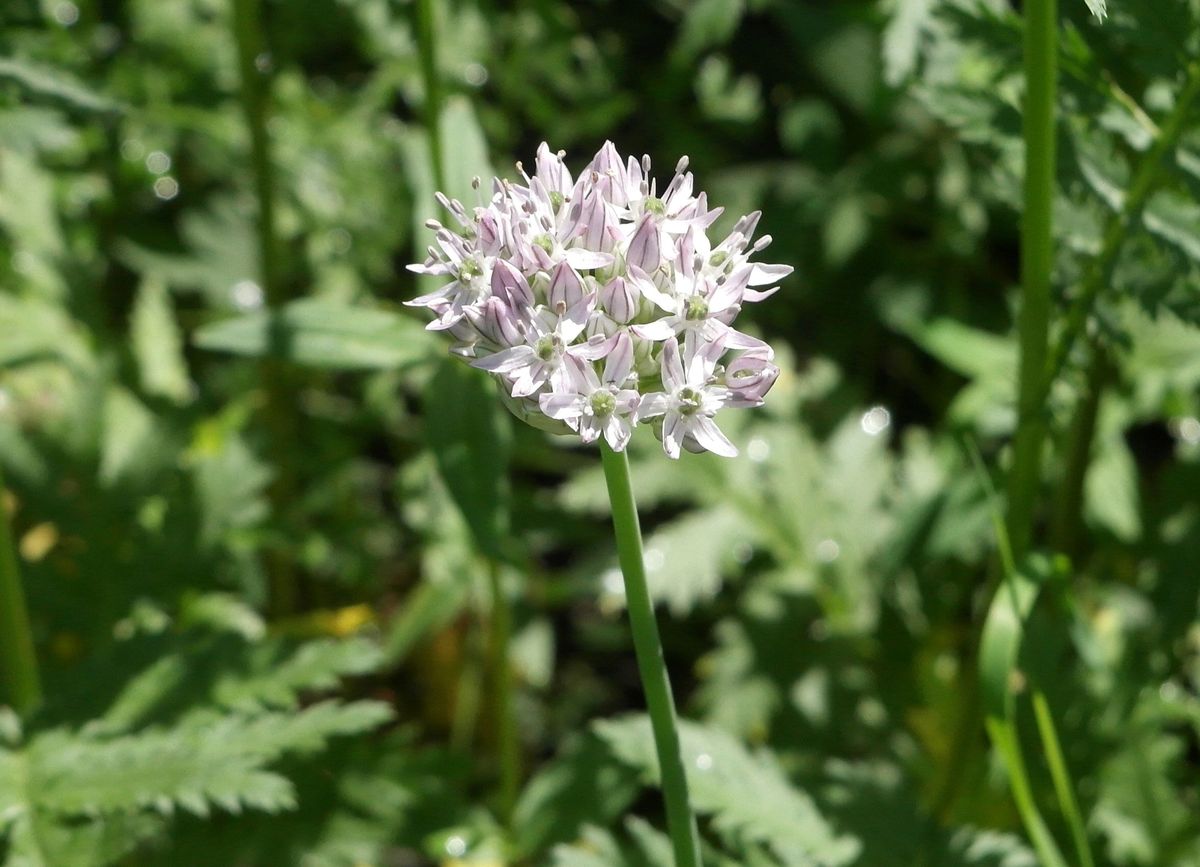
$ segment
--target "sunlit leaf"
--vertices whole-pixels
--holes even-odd
[[[240,356],[282,358],[299,364],[332,369],[389,369],[420,362],[430,357],[432,350],[431,340],[420,324],[410,318],[386,311],[338,304],[317,299],[293,302],[278,313],[260,311],[202,326],[193,336],[193,341],[199,348],[228,352]]]

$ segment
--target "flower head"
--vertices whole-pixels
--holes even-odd
[[[566,166],[563,153],[539,146],[532,176],[518,163],[522,183],[495,179],[490,200],[470,212],[460,203],[439,194],[438,199],[460,228],[454,231],[432,220],[435,240],[424,263],[408,266],[416,273],[446,278],[449,283],[407,304],[428,308],[435,317],[428,328],[448,332],[455,340],[453,351],[502,381],[506,406],[533,424],[558,424],[590,444],[602,436],[615,451],[624,450],[637,423],[648,420],[660,431],[665,453],[676,459],[684,448],[732,456],[738,451],[713,420],[720,410],[759,406],[778,374],[769,345],[732,327],[743,305],[767,299],[792,267],[750,261],[770,243],[769,235],[752,241],[760,213],[743,216],[715,246],[706,234],[723,209],[710,209],[704,192],[697,193],[686,157],[679,161],[672,179],[660,193],[648,157],[624,159],[608,141],[577,178]]]

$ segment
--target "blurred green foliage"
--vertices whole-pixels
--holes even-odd
[[[227,0],[9,0],[0,13],[0,452],[48,700],[30,720],[0,714],[0,862],[11,866],[493,864],[662,867],[670,863],[657,800],[642,795],[656,778],[622,606],[597,457],[509,419],[399,304],[418,290],[403,265],[420,257],[436,206],[412,3],[387,0],[264,1],[260,82],[267,90],[281,307],[264,307],[258,195]],[[742,458],[665,461],[648,436],[630,448],[652,582],[686,726],[684,744],[710,865],[920,865],[1015,867],[1034,863],[984,732],[974,661],[981,605],[998,574],[988,499],[964,442],[1001,473],[1014,423],[1016,345],[1012,328],[1020,174],[1020,19],[999,0],[650,0],[449,0],[435,4],[446,192],[472,202],[471,178],[531,155],[544,138],[580,167],[605,138],[669,166],[683,153],[726,221],[762,207],[774,259],[797,267],[780,295],[749,316],[781,350],[785,371],[765,409],[729,426]],[[1200,60],[1200,10],[1194,0],[1113,2],[1104,21],[1064,0],[1056,289],[1062,321],[1091,281],[1097,295],[1046,407],[1052,433],[1041,520],[1071,565],[1066,584],[1035,615],[1020,665],[1048,689],[1098,858],[1104,865],[1200,865],[1200,499],[1200,115],[1189,113],[1161,166],[1148,157]],[[496,696],[485,663],[492,568],[515,615],[512,661],[525,784],[509,827],[497,802]],[[1144,207],[1129,209],[1130,189],[1150,161]],[[1050,776],[1034,760],[1034,788],[1051,804]],[[1072,463],[1082,462],[1079,503],[1055,493],[1073,485]],[[1091,430],[1073,434],[1091,394]]]

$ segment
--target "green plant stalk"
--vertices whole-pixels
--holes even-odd
[[[1087,837],[1085,825],[1073,788],[1069,771],[1067,767],[1048,702],[1042,689],[1035,689],[1031,697],[1039,733],[1061,810],[1070,829],[1077,856],[1081,867],[1095,867]]]
[[[1055,111],[1057,76],[1057,0],[1028,0],[1025,6],[1024,65],[1026,88],[1023,121],[1025,150],[1024,205],[1021,226],[1021,303],[1018,319],[1020,356],[1018,390],[1018,422],[1008,489],[1007,531],[1015,560],[1019,563],[1028,551],[1031,540],[1040,472],[1041,454],[1046,429],[1043,387],[1049,346],[1050,282],[1053,260],[1052,209],[1055,186]]]
[[[503,591],[499,565],[493,560],[489,564],[489,580],[492,598],[491,649],[491,665],[497,723],[497,740],[500,776],[500,815],[506,825],[510,824],[518,793],[520,781],[520,751],[513,707],[513,678],[511,660],[511,614],[508,601]]]
[[[1051,523],[1051,541],[1054,549],[1074,560],[1076,556],[1083,525],[1083,497],[1087,471],[1091,456],[1091,447],[1106,379],[1107,360],[1104,348],[1093,342],[1091,360],[1087,372],[1085,390],[1076,407],[1067,435],[1067,448],[1063,476],[1058,490]]]
[[[701,867],[697,826],[689,804],[687,779],[683,763],[675,707],[655,615],[646,577],[640,527],[626,453],[615,452],[603,441],[601,445],[602,462],[610,501],[619,562],[624,578],[627,606],[637,661],[653,732],[676,867]]]
[[[41,687],[27,607],[19,573],[13,537],[5,505],[6,490],[2,473],[0,473],[0,704],[7,704],[20,715],[26,715],[41,702]]]
[[[472,622],[464,642],[462,667],[458,679],[449,739],[452,750],[462,753],[469,752],[474,741],[484,689],[485,666],[484,657],[486,651],[481,642],[481,633]]]
[[[1010,785],[1018,811],[1035,850],[1041,867],[1066,867],[1065,862],[1036,805],[1030,784],[1022,751],[1013,726],[1001,724],[995,718],[990,718],[985,722],[990,736],[1001,755],[1008,771]]]
[[[421,71],[425,93],[424,112],[432,170],[436,189],[446,193],[441,130],[441,85],[438,69],[435,11],[433,0],[418,0],[415,4],[416,30]]]
[[[1170,114],[1156,131],[1154,141],[1138,163],[1120,210],[1109,218],[1105,229],[1100,252],[1091,263],[1079,292],[1071,306],[1047,367],[1042,387],[1043,399],[1064,366],[1074,344],[1082,333],[1096,299],[1104,287],[1110,284],[1119,253],[1131,227],[1138,221],[1160,177],[1164,158],[1173,150],[1191,118],[1200,90],[1200,61],[1190,63],[1185,83]]]
[[[289,300],[281,275],[275,216],[275,174],[268,129],[270,86],[269,69],[259,69],[264,58],[269,64],[261,26],[259,0],[232,0],[233,32],[237,48],[240,78],[239,94],[251,149],[251,164],[258,210],[256,227],[260,283],[269,309],[275,313]],[[288,335],[279,323],[271,328],[271,352],[261,363],[260,374],[264,389],[267,430],[276,459],[277,473],[270,490],[273,512],[278,518],[296,500],[291,443],[298,426],[283,359],[287,353]],[[270,556],[271,608],[277,616],[291,614],[296,608],[297,592],[294,562],[284,551],[276,550]]]
[[[488,565],[492,599],[492,621],[491,662],[498,730],[497,738],[500,766],[499,812],[506,823],[510,820],[516,802],[520,781],[520,750],[513,711],[513,683],[510,658],[511,610],[500,584],[498,562],[490,558]],[[446,192],[444,157],[441,131],[442,89],[438,70],[436,12],[433,0],[418,0],[415,4],[415,25],[420,65],[425,95],[423,108],[431,170],[436,190]],[[477,695],[477,688],[468,683],[460,688],[460,696]],[[476,678],[474,674],[465,669],[464,674],[470,679]]]

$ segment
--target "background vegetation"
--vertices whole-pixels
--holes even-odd
[[[766,407],[730,431],[743,457],[665,460],[648,434],[631,446],[651,577],[685,726],[684,744],[709,864],[1016,867],[1035,863],[985,723],[976,662],[982,616],[1001,574],[993,517],[1015,423],[1017,236],[1021,172],[1021,19],[1001,1],[619,0],[407,3],[396,0],[10,0],[0,14],[0,460],[46,699],[34,713],[0,712],[0,863],[7,865],[527,865],[661,867],[669,862],[646,727],[597,456],[511,421],[482,381],[452,363],[399,303],[418,291],[403,265],[422,256],[436,173],[468,203],[472,175],[507,174],[545,138],[580,168],[606,137],[668,169],[683,153],[727,221],[762,207],[773,259],[797,267],[778,297],[747,314],[780,351],[784,372]],[[1053,302],[1060,374],[1043,405],[1049,435],[1034,538],[1051,591],[1035,612],[1011,686],[1040,683],[1056,722],[1098,864],[1200,866],[1200,212],[1199,9],[1195,0],[1118,1],[1101,24],[1081,1],[1063,0]],[[1069,839],[1026,700],[1016,703],[1034,794],[1059,840]],[[502,750],[508,675],[519,755]]]

